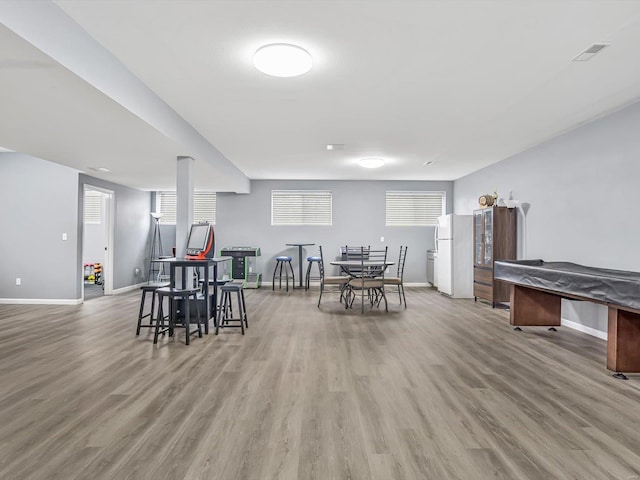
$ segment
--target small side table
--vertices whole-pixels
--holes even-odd
[[[294,246],[298,247],[298,252],[299,274],[299,284],[298,288],[304,288],[302,274],[303,271],[302,266],[302,257],[303,259],[302,248],[305,246],[314,246],[316,243],[286,243],[285,246]],[[295,284],[294,287],[295,289]]]

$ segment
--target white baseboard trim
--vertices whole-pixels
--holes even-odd
[[[83,299],[22,299],[0,298],[0,304],[32,305],[78,305],[83,303]],[[146,283],[141,283],[113,290],[112,294],[115,295],[124,293],[138,289]]]
[[[607,332],[603,332],[599,330],[583,325],[579,323],[575,322],[562,318],[561,321],[561,325],[587,334],[607,341],[608,336]]]
[[[112,295],[116,295],[129,292],[135,290],[139,289],[142,286],[146,284],[146,282],[141,282],[143,283],[140,283],[124,287],[117,289],[112,290]]]
[[[82,299],[20,299],[0,298],[0,304],[7,304],[30,305],[78,305],[82,303]]]

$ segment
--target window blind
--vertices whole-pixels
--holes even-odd
[[[386,226],[429,226],[437,224],[437,218],[444,214],[445,203],[444,200],[444,192],[391,191],[386,191]]]
[[[173,192],[159,192],[159,212],[163,215],[160,219],[160,224],[176,224],[176,194]]]
[[[96,191],[86,190],[84,197],[84,223],[95,224],[102,224],[102,194]]]
[[[194,223],[204,222],[208,222],[212,224],[216,224],[216,193],[212,192],[194,192]]]
[[[332,225],[332,191],[292,190],[272,190],[272,212],[271,225]]]
[[[207,222],[215,224],[216,220],[216,192],[194,192],[194,223]],[[162,214],[160,221],[161,224],[176,224],[176,196],[175,192],[159,192],[159,210]]]

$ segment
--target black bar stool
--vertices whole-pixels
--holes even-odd
[[[279,287],[281,290],[282,272],[284,266],[286,281],[286,290],[288,293],[289,271],[291,272],[292,280],[292,288],[295,287],[295,275],[292,266],[292,256],[277,256],[276,259],[276,266],[273,273],[272,286],[272,290],[276,289],[275,288],[275,281],[276,275],[279,267]],[[286,266],[286,265],[288,265],[288,270]]]
[[[220,279],[208,279],[208,289],[204,284],[204,280],[199,280],[199,285],[201,286],[203,295],[210,294],[210,288],[212,287],[216,290],[211,290],[213,293],[213,307],[212,305],[213,314],[214,328],[217,324],[217,311],[219,307],[219,303],[218,288],[232,280]],[[208,333],[206,328],[204,333]]]
[[[190,312],[190,301],[192,298],[196,306],[196,314],[197,332],[199,337],[202,338],[202,330],[200,310],[197,296],[201,288],[192,288],[180,289],[169,287],[163,287],[156,290],[158,297],[159,304],[154,339],[156,345],[159,333],[165,334],[168,330],[170,336],[174,334],[174,329],[177,325],[177,300],[181,300],[183,313],[182,325],[185,329],[186,341],[186,345],[190,345],[190,325],[191,321]],[[169,315],[165,316],[163,310],[163,305],[165,296],[169,298]],[[164,319],[168,318],[168,326],[165,327]]]
[[[310,280],[312,279],[316,280],[320,280],[321,278],[320,266],[321,258],[320,256],[307,256],[308,265],[307,272],[306,271],[305,290],[308,290],[310,287]],[[318,277],[310,277],[312,266],[315,263],[318,267]]]
[[[220,328],[224,328],[225,326],[240,327],[243,335],[245,334],[245,328],[248,328],[248,320],[245,301],[243,283],[229,282],[221,287],[221,298],[217,313],[216,329],[215,333],[218,334]],[[236,292],[238,316],[237,318],[233,318],[232,295],[235,291]],[[237,322],[238,324],[230,326],[229,322]]]
[[[158,316],[154,317],[155,307],[155,302],[157,295],[157,289],[163,287],[169,286],[169,283],[154,283],[141,286],[142,295],[141,298],[139,313],[137,324],[136,336],[138,336],[142,327],[149,328],[155,327],[154,322],[157,322]],[[149,313],[144,314],[145,302],[147,293],[151,293],[151,308]],[[142,324],[142,320],[148,317],[150,322],[147,324]]]

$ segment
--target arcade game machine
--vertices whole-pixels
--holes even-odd
[[[257,258],[261,255],[260,247],[227,246],[222,248],[220,252],[221,256],[228,256],[232,257],[231,266],[231,278],[234,279],[242,280],[244,284],[244,288],[259,288],[261,285],[261,280],[262,274],[255,271],[257,268]],[[251,259],[256,261],[255,266]]]
[[[213,226],[207,222],[192,224],[188,239],[186,251],[186,258],[191,259],[202,259],[213,258],[215,249],[214,232]]]
[[[188,239],[185,258],[195,260],[202,260],[214,257],[215,245],[214,229],[212,225],[206,222],[193,224],[192,223]],[[207,317],[204,316],[205,312],[205,305],[204,298],[198,299],[200,312],[201,320],[206,321]],[[191,302],[190,309],[192,319],[195,317],[196,305]],[[194,273],[194,281],[199,282],[199,268],[195,268]],[[182,318],[181,300],[177,306],[178,310],[177,314],[177,318]],[[208,291],[208,288],[203,288],[203,291]]]

